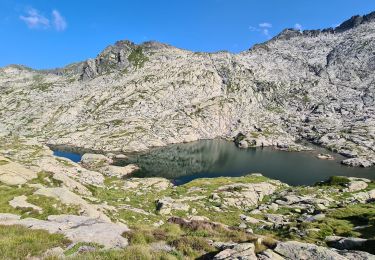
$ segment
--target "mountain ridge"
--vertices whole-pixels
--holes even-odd
[[[64,145],[96,150],[132,152],[174,143],[217,138],[236,139],[239,146],[275,146],[285,149],[301,149],[295,142],[301,139],[318,144],[349,157],[345,164],[360,166],[372,166],[375,162],[375,136],[374,75],[375,65],[374,50],[375,28],[372,15],[367,18],[352,18],[354,27],[342,33],[304,33],[293,31],[298,37],[279,37],[238,54],[226,52],[208,53],[193,52],[158,43],[133,44],[128,41],[120,41],[106,48],[94,59],[72,65],[54,73],[24,70],[19,70],[15,67],[2,68],[0,76],[0,119],[0,132],[32,136],[52,145]]]
[[[127,44],[134,46],[148,46],[152,45],[168,47],[174,48],[187,51],[200,53],[213,54],[222,52],[234,54],[239,54],[250,50],[257,46],[266,44],[266,43],[275,39],[280,39],[280,37],[300,36],[303,35],[312,36],[316,35],[320,33],[341,33],[354,28],[362,24],[375,21],[375,11],[362,15],[355,15],[350,18],[346,20],[336,27],[329,27],[321,29],[316,29],[300,30],[293,28],[286,28],[276,35],[269,40],[264,42],[254,44],[251,48],[245,50],[238,53],[231,52],[227,50],[221,50],[210,52],[193,51],[188,49],[182,48],[177,47],[169,44],[160,42],[156,40],[152,40],[143,42],[137,44],[130,40],[125,39],[116,41],[115,43],[104,48],[98,55],[99,55],[103,52],[108,48],[115,46],[122,46]],[[70,66],[83,63],[94,58],[90,58],[85,60],[70,63],[64,66],[48,69],[36,69],[20,64],[10,64],[0,68],[5,68],[9,66],[17,66],[42,72],[51,72],[60,71]]]

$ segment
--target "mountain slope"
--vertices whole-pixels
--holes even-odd
[[[243,133],[241,146],[277,145],[291,148],[296,139],[302,138],[317,143],[348,156],[360,158],[346,162],[350,164],[369,166],[375,163],[375,74],[375,12],[365,16],[355,16],[335,29],[331,29],[301,32],[289,29],[267,42],[239,54],[223,53],[196,53],[155,42],[136,45],[128,41],[121,41],[107,48],[94,59],[52,71],[35,71],[19,66],[9,66],[0,70],[0,131],[38,137],[51,144],[58,144],[91,149],[129,152],[173,143],[220,137],[233,138]]]

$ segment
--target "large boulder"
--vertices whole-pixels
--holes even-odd
[[[159,191],[165,190],[172,186],[172,184],[168,179],[155,177],[153,178],[135,178],[127,179],[124,183],[123,189],[126,190],[141,191],[148,192],[156,190]]]
[[[367,192],[361,192],[353,194],[352,200],[357,201],[361,203],[363,203],[370,202],[375,200],[375,189],[373,189]]]
[[[171,213],[172,210],[183,211],[189,211],[190,207],[189,205],[178,200],[175,200],[169,197],[165,197],[163,198],[158,200],[157,203],[157,209],[160,215],[167,215]]]
[[[279,242],[275,248],[274,251],[287,259],[296,260],[320,260],[324,259],[335,260],[345,260],[349,259],[364,260],[375,259],[375,256],[365,252],[355,251],[341,251],[311,244],[294,241],[288,241],[286,242]]]
[[[231,206],[239,208],[244,209],[258,205],[259,202],[263,200],[264,196],[271,195],[277,190],[278,186],[267,182],[262,182],[260,183],[238,183],[226,185],[219,187],[216,191],[216,193],[220,194],[223,199],[223,204],[227,206]]]
[[[108,176],[113,177],[123,178],[139,170],[140,169],[137,165],[133,164],[128,164],[130,165],[122,166],[124,167],[110,165],[106,167],[105,168],[103,171],[104,174]]]
[[[1,164],[0,165],[0,182],[4,183],[8,185],[19,185],[23,184],[32,179],[36,178],[37,176],[36,172],[26,168],[19,164],[14,162],[8,161],[7,163]]]
[[[236,260],[234,259],[243,260],[256,260],[258,259],[256,255],[255,254],[255,245],[252,243],[241,243],[243,244],[238,244],[230,245],[220,252],[214,256],[213,260]]]
[[[354,192],[362,190],[367,188],[368,186],[368,185],[365,181],[359,180],[354,180],[356,181],[351,181],[348,183],[346,185],[347,189],[346,187],[345,191],[350,192]]]
[[[96,167],[105,165],[109,164],[113,162],[112,159],[109,158],[104,155],[100,154],[95,154],[87,153],[82,156],[81,161],[82,164],[89,167]]]

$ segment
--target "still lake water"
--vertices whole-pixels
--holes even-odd
[[[115,162],[115,165],[125,165],[130,163],[134,163],[141,167],[141,170],[133,174],[132,177],[164,177],[172,180],[179,185],[190,181],[197,178],[209,178],[223,176],[232,176],[230,177],[242,176],[251,173],[261,173],[265,176],[282,181],[291,185],[310,185],[336,175],[359,177],[363,177],[371,179],[375,179],[375,168],[353,168],[344,166],[339,163],[344,157],[337,154],[332,154],[336,160],[332,161],[318,159],[316,156],[319,153],[329,153],[319,148],[311,152],[289,152],[281,151],[270,148],[238,149],[233,142],[222,140],[202,140],[200,141],[183,144],[177,144],[159,148],[155,148],[143,153],[137,153],[128,155],[129,159]]]
[[[82,155],[75,153],[68,152],[59,150],[54,150],[53,153],[54,156],[67,158],[71,160],[72,161],[77,163],[81,161]]]

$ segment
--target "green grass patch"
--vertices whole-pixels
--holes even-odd
[[[63,165],[67,167],[74,167],[74,165],[67,160],[58,158],[56,158],[57,161]]]
[[[94,243],[90,243],[81,242],[77,243],[72,247],[64,252],[65,255],[68,256],[73,254],[76,253],[81,246],[88,246],[96,248],[98,250],[102,249],[104,246]]]
[[[343,187],[351,181],[346,177],[340,176],[331,176],[328,180],[321,182],[320,182],[315,185],[320,186],[339,186]]]
[[[59,246],[64,247],[68,245],[70,241],[60,234],[50,234],[46,231],[38,230],[33,230],[20,226],[0,226],[0,253],[1,259],[25,259],[32,256],[39,256],[49,249],[55,247]]]
[[[5,165],[9,163],[9,161],[4,160],[0,160],[0,166]]]
[[[152,250],[149,246],[139,245],[131,245],[122,250],[110,250],[98,251],[80,254],[76,256],[68,259],[79,260],[83,259],[88,260],[110,260],[108,259],[115,260],[168,260],[185,259],[175,255],[171,253],[159,252]]]
[[[42,186],[51,187],[60,187],[62,183],[62,181],[54,179],[53,177],[53,173],[49,172],[42,171],[37,174],[37,178],[34,179],[29,182],[29,183],[33,184],[37,184],[38,183],[44,185]]]
[[[53,198],[39,195],[29,195],[27,201],[30,203],[40,207],[43,209],[43,213],[37,213],[33,211],[25,213],[26,214],[31,217],[37,218],[40,219],[46,219],[50,215],[57,215],[64,214],[79,215],[80,207],[76,205],[67,205],[62,203],[58,200]]]
[[[13,208],[9,205],[9,201],[13,199],[15,197],[23,195],[31,195],[34,191],[34,189],[26,186],[16,187],[12,187],[5,185],[0,185],[0,212],[3,213],[21,214],[25,213],[22,210]]]

